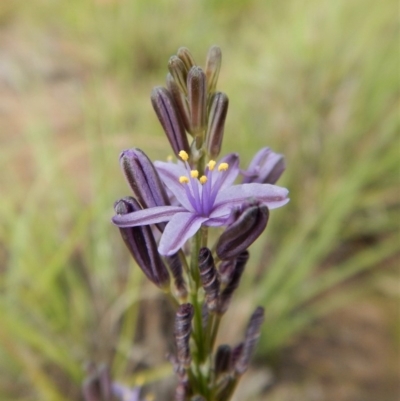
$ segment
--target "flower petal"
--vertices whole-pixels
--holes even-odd
[[[210,216],[211,218],[215,218],[223,216],[235,206],[240,206],[245,201],[253,198],[266,205],[270,209],[278,208],[289,202],[289,198],[287,198],[288,190],[285,188],[269,184],[250,183],[252,184],[246,184],[236,185],[225,189],[219,192],[216,199],[213,210]]]
[[[178,206],[160,206],[141,210],[126,214],[122,215],[118,214],[112,217],[112,222],[119,227],[132,227],[137,226],[154,224],[169,221],[177,213],[185,211],[184,207]]]
[[[187,176],[188,172],[182,164],[178,164],[165,162],[156,161],[154,163],[160,176],[162,180],[170,191],[174,194],[177,199],[186,209],[190,211],[194,211],[194,210],[187,196],[186,191],[184,185],[179,182],[179,176]]]
[[[177,252],[185,243],[192,236],[200,229],[202,223],[209,219],[189,212],[182,212],[174,215],[167,225],[162,235],[159,245],[158,250],[161,255],[171,255]]]

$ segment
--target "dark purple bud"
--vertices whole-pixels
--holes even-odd
[[[174,334],[176,343],[178,360],[181,366],[182,366],[186,369],[189,368],[191,361],[191,355],[190,350],[189,343],[192,327],[191,325],[194,312],[194,309],[192,305],[188,303],[184,304],[181,304],[178,309],[176,314]]]
[[[153,89],[151,96],[151,100],[153,107],[162,126],[173,150],[177,156],[182,149],[188,153],[190,152],[189,144],[187,138],[183,122],[174,99],[171,94],[166,88],[161,87],[157,87]]]
[[[209,93],[215,92],[217,84],[222,58],[221,50],[218,46],[214,45],[209,50],[207,55],[205,71],[207,80],[207,89]]]
[[[220,265],[219,268],[219,276],[221,284],[222,285],[226,285],[230,280],[231,276],[236,264],[236,259],[231,259],[227,260],[223,260]]]
[[[243,178],[243,183],[254,183],[275,184],[285,170],[285,163],[283,155],[274,152],[269,148],[264,148],[258,151],[250,163],[248,169],[242,172]]]
[[[206,144],[208,152],[211,158],[215,158],[219,155],[221,148],[223,138],[225,121],[228,109],[229,101],[228,97],[222,92],[218,92],[213,95],[211,101],[206,138]]]
[[[206,126],[206,102],[207,98],[206,87],[206,78],[204,72],[200,67],[195,66],[190,69],[187,77],[188,97],[188,102],[190,111],[191,125],[191,131],[196,137],[202,134]]]
[[[204,247],[200,249],[199,256],[199,264],[200,276],[201,282],[205,292],[205,299],[207,307],[210,312],[214,312],[217,308],[218,304],[218,300],[220,285],[217,272],[211,252],[209,249]]]
[[[188,293],[187,290],[186,283],[183,276],[183,272],[182,263],[178,253],[170,256],[166,256],[166,260],[167,262],[173,277],[176,290],[177,294],[180,299],[185,299]]]
[[[258,307],[252,315],[249,322],[246,332],[242,350],[238,359],[235,364],[235,372],[241,376],[247,369],[249,365],[250,359],[260,336],[261,330],[261,326],[264,320],[264,308]]]
[[[192,55],[188,49],[184,47],[180,47],[177,52],[177,56],[182,60],[188,71],[194,66],[196,65],[195,61]]]
[[[239,359],[241,355],[243,350],[244,344],[245,343],[241,342],[232,349],[232,366],[234,366]]]
[[[220,345],[217,350],[216,352],[215,359],[215,373],[216,377],[217,377],[222,374],[226,373],[231,369],[232,365],[232,354],[231,347],[228,345]]]
[[[168,287],[170,280],[168,271],[161,258],[157,250],[157,246],[150,226],[138,226],[134,227],[120,228],[120,232],[123,239],[131,254],[138,265],[150,281],[162,289]],[[141,210],[139,203],[133,197],[125,197],[115,203],[114,208],[116,213],[122,215]]]
[[[105,365],[103,365],[97,369],[93,367],[89,377],[85,381],[83,385],[83,393],[85,401],[111,401],[112,393],[112,383],[110,373],[108,367]]]
[[[239,254],[250,246],[260,235],[266,228],[269,216],[269,211],[266,205],[255,205],[250,204],[244,205],[243,209],[234,222],[227,227],[218,240],[216,252],[219,258],[223,260],[235,258]]]
[[[150,208],[156,206],[164,206],[170,204],[168,196],[164,186],[158,174],[154,165],[143,151],[136,148],[125,150],[120,154],[120,163],[125,176],[130,187],[143,208]]]
[[[248,251],[244,251],[237,257],[235,267],[232,272],[229,281],[219,297],[218,313],[222,314],[225,313],[228,308],[233,294],[239,285],[241,277],[243,273],[246,264],[249,258],[249,254]]]
[[[183,61],[177,56],[172,56],[169,60],[168,64],[168,68],[174,80],[178,86],[181,92],[185,95],[187,95],[187,78],[188,70],[185,65]]]
[[[170,92],[174,100],[179,112],[182,121],[185,129],[190,134],[190,112],[186,96],[180,91],[179,87],[175,81],[171,74],[167,74],[166,82],[168,91]]]

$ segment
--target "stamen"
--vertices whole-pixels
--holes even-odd
[[[227,163],[223,163],[225,162],[221,163],[220,163],[218,167],[218,171],[225,171],[229,168],[229,164]]]
[[[173,162],[173,156],[172,155],[168,155],[167,158],[167,162]]]
[[[182,149],[179,153],[179,155],[183,161],[187,161],[189,158],[189,156],[187,152],[183,150]]]
[[[179,178],[179,182],[182,184],[188,184],[189,182],[189,178],[185,176],[180,176]]]
[[[202,176],[201,176],[199,180],[201,184],[205,184],[207,181],[208,180],[206,176],[204,175]]]
[[[213,160],[210,160],[207,165],[210,171],[213,171],[216,164],[217,163]]]
[[[190,174],[192,178],[198,178],[199,174],[200,173],[196,170],[191,170]]]

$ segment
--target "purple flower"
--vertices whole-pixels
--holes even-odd
[[[162,180],[167,187],[175,196],[181,205],[176,206],[157,206],[127,214],[114,216],[112,222],[120,227],[128,227],[168,222],[160,240],[158,250],[161,255],[170,255],[176,253],[184,244],[190,238],[200,229],[201,225],[212,226],[221,226],[225,225],[230,216],[232,209],[239,206],[250,199],[255,200],[271,209],[282,206],[288,202],[288,189],[268,184],[252,183],[237,185],[232,185],[239,173],[239,158],[237,154],[230,154],[223,158],[218,164],[212,160],[206,166],[204,175],[200,176],[198,170],[191,170],[187,161],[189,156],[182,150],[179,154],[184,162],[178,164],[159,162],[154,163]]]
[[[283,155],[273,152],[270,148],[266,147],[257,152],[250,163],[248,169],[241,172],[244,177],[242,183],[254,183],[275,184],[285,170],[285,163]]]

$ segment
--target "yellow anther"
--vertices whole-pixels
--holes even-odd
[[[173,156],[172,155],[168,155],[167,158],[167,160],[168,162],[172,162],[173,160]]]
[[[179,176],[179,181],[181,184],[185,184],[189,183],[189,178],[185,176],[181,176],[180,178]]]
[[[216,164],[217,163],[213,160],[210,160],[207,165],[210,171],[213,171]]]
[[[228,163],[220,163],[218,167],[218,171],[226,171],[229,167]]]
[[[178,155],[180,156],[180,157],[183,161],[187,161],[189,158],[189,156],[187,152],[183,150],[181,150]]]
[[[192,178],[198,178],[199,174],[200,173],[196,170],[191,170],[191,173],[190,174]]]
[[[201,176],[199,180],[201,184],[205,184],[207,181],[208,180],[206,176],[204,175],[202,176]]]

